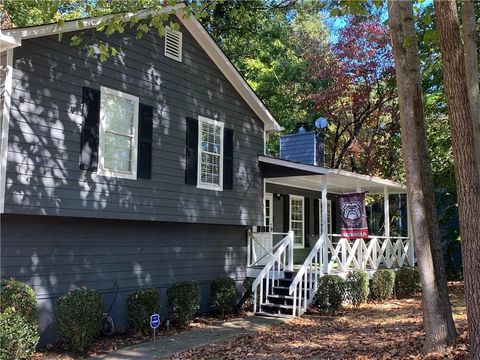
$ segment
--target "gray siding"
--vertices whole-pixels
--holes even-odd
[[[26,40],[14,52],[13,93],[10,126],[5,213],[32,214],[101,218],[129,219],[245,225],[260,225],[262,221],[262,184],[256,156],[263,152],[263,125],[187,31],[183,28],[183,62],[179,63],[163,55],[163,39],[151,34],[136,42],[134,35],[126,33],[107,39],[123,54],[102,64],[68,45],[71,34],[64,34],[63,43],[58,43],[55,36]],[[154,107],[152,180],[132,180],[102,177],[90,172],[80,171],[78,160],[80,145],[82,86],[97,88],[105,86],[139,96],[141,102]],[[221,192],[200,189],[184,184],[185,158],[186,117],[195,117],[199,115],[215,118],[225,122],[225,127],[234,129],[234,189]],[[101,40],[105,37],[101,34],[96,34]]]
[[[112,311],[118,324],[123,324],[126,295],[139,287],[157,287],[163,295],[164,312],[166,316],[166,289],[178,281],[197,280],[202,286],[202,311],[210,311],[209,288],[212,279],[228,275],[235,279],[239,287],[245,276],[246,254],[246,226],[185,224],[139,221],[127,221],[18,215],[2,215],[0,236],[2,240],[1,263],[1,278],[14,277],[33,286],[38,298],[40,323],[44,343],[52,339],[52,315],[56,298],[71,289],[85,285],[99,290],[103,295],[106,308],[109,309],[118,284],[119,294]]]
[[[282,159],[300,162],[306,164],[315,164],[315,132],[307,132],[281,136],[280,141],[280,158]]]

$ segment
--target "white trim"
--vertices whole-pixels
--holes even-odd
[[[5,79],[4,100],[3,109],[0,109],[2,112],[2,129],[0,141],[0,214],[4,213],[5,205],[6,181],[6,173],[8,154],[9,121],[10,117],[11,98],[13,89],[12,87],[13,71],[13,48],[9,48],[7,51],[6,66],[7,70]]]
[[[271,232],[273,232],[273,194],[271,193],[265,193],[264,196],[264,226],[267,226],[266,220],[268,216],[270,224],[269,225],[270,228],[268,230]],[[267,215],[266,208],[266,201],[268,200],[270,201],[269,212]]]
[[[404,192],[397,192],[399,193],[403,193],[407,191],[406,185],[392,181],[373,176],[363,175],[351,172],[335,169],[326,168],[317,166],[298,163],[286,160],[260,155],[259,154],[258,159],[261,162],[285,167],[295,169],[307,171],[313,174],[326,175],[338,175],[347,177],[359,180],[367,181],[375,184],[400,188]]]
[[[99,160],[97,174],[103,176],[131,179],[137,180],[137,149],[138,139],[139,105],[139,98],[135,96],[116,90],[101,86],[100,116],[99,131]],[[130,100],[134,102],[134,121],[131,138],[132,138],[132,143],[131,172],[116,171],[107,169],[105,169],[104,160],[105,138],[105,114],[104,101],[106,93],[107,94]]]
[[[21,46],[21,40],[18,39],[12,36],[6,35],[2,29],[0,32],[0,38],[1,50],[2,52],[16,47]]]
[[[171,30],[168,26],[165,28],[164,47],[164,55],[169,58],[175,60],[179,62],[182,62],[182,49],[183,45],[182,36],[183,35],[181,31],[179,31]],[[167,46],[170,39],[175,39],[176,45],[178,46],[177,51],[177,55],[173,54],[170,48]]]
[[[168,6],[159,11],[162,13],[175,13],[182,24],[219,68],[223,74],[264,124],[265,131],[280,131],[283,129],[244,79],[197,19],[193,16],[184,16],[184,4],[181,3],[174,6]],[[32,38],[57,34],[61,31],[65,33],[78,30],[77,21],[66,21],[60,29],[54,24],[43,25],[25,28],[21,28],[2,30],[2,32],[14,38],[19,42],[23,39]],[[118,14],[83,20],[83,29],[95,27],[104,21]],[[135,13],[127,13],[121,14],[124,21],[128,21],[135,17],[139,19],[145,19],[149,14],[150,10],[141,10]]]
[[[198,134],[197,169],[197,188],[204,189],[212,190],[223,191],[223,172],[224,150],[224,123],[219,121],[201,116],[198,116]],[[207,123],[211,124],[215,126],[220,126],[220,162],[219,185],[204,183],[201,180],[201,171],[202,147],[202,123]]]
[[[305,246],[305,203],[304,198],[303,196],[293,195],[289,194],[289,231],[293,231],[292,228],[292,200],[301,200],[302,202],[302,243],[301,245],[294,242],[294,248],[304,248]]]

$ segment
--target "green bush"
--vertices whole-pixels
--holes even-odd
[[[13,307],[10,307],[0,313],[0,359],[5,360],[28,359],[34,354],[39,337],[36,323],[27,320],[21,313],[16,311]]]
[[[375,272],[372,278],[371,289],[372,298],[379,301],[384,301],[392,297],[394,289],[395,281],[395,271],[388,269],[383,269]]]
[[[100,328],[103,315],[103,304],[101,295],[97,290],[91,289],[84,288],[72,290],[57,300],[55,316],[55,326],[62,344],[67,348],[75,351],[84,352],[93,344],[100,334]]]
[[[402,298],[409,297],[416,294],[420,289],[420,279],[419,274],[417,269],[409,267],[401,267],[396,273],[396,293],[397,297]]]
[[[198,283],[194,281],[182,282],[177,283],[167,290],[167,294],[170,314],[172,318],[173,323],[180,328],[185,327],[194,317],[200,306],[200,288]]]
[[[137,290],[127,296],[127,304],[126,302],[128,323],[131,330],[136,331],[143,331],[149,327],[150,319],[151,315],[160,311],[161,303],[160,293],[154,288],[146,288]]]
[[[349,272],[345,280],[345,296],[346,300],[350,302],[353,306],[357,307],[366,302],[368,298],[369,292],[369,278],[368,274],[364,271],[356,271],[352,272]]]
[[[252,307],[253,305],[253,294],[252,287],[254,280],[253,278],[249,277],[245,278],[242,285],[244,290],[244,296],[245,300],[244,305],[247,309]]]
[[[15,313],[22,316],[30,323],[37,324],[37,303],[35,294],[32,288],[25,283],[11,279],[0,281],[0,312],[4,312],[9,308],[14,308]]]
[[[227,313],[229,313],[233,310],[234,302],[236,298],[236,283],[232,278],[228,277],[223,277],[213,281],[211,285],[211,292],[212,306],[216,313],[219,314],[223,319]]]
[[[319,310],[327,312],[331,312],[338,311],[341,307],[344,297],[345,286],[345,282],[340,276],[336,275],[325,275],[319,279],[318,288],[316,295],[314,299],[314,304]]]

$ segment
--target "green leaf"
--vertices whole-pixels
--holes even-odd
[[[430,43],[434,43],[438,42],[438,33],[435,29],[432,29],[428,30],[424,33],[423,38],[424,41]]]

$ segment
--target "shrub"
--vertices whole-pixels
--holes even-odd
[[[345,283],[345,297],[353,306],[357,307],[366,302],[368,298],[369,292],[369,279],[368,274],[364,271],[355,271],[353,272],[349,272],[346,278]]]
[[[211,285],[211,290],[212,306],[215,311],[223,318],[225,317],[225,314],[229,313],[233,310],[234,302],[236,298],[236,283],[232,278],[228,277],[223,277],[213,281]]]
[[[0,281],[0,310],[2,313],[9,308],[13,308],[16,314],[24,317],[26,321],[32,324],[37,324],[37,303],[35,294],[32,288],[26,284],[12,279]]]
[[[193,318],[200,306],[200,288],[198,283],[194,281],[182,282],[177,283],[168,289],[167,293],[170,315],[171,313],[172,320],[178,327],[182,328],[186,326]]]
[[[396,276],[396,293],[399,298],[409,297],[416,294],[420,289],[420,280],[418,270],[414,268],[408,267],[402,267],[397,271]]]
[[[341,307],[343,301],[345,288],[345,282],[342,278],[337,275],[325,275],[319,279],[318,288],[316,295],[314,299],[314,304],[319,310],[327,312],[338,311]]]
[[[10,307],[0,313],[0,360],[23,359],[31,357],[35,351],[39,338],[37,327],[36,323],[30,321],[19,312],[15,311],[14,307]]]
[[[137,290],[127,296],[127,314],[129,327],[134,331],[143,331],[149,327],[150,317],[153,313],[157,313],[160,311],[161,303],[160,293],[154,288],[146,288]]]
[[[84,288],[72,290],[57,300],[55,316],[55,325],[60,339],[66,348],[81,352],[85,351],[93,344],[100,334],[100,328],[103,315],[103,304],[101,295],[97,290],[91,289]]]
[[[254,280],[255,279],[251,278],[247,277],[248,278],[245,278],[242,285],[244,290],[244,294],[243,296],[244,300],[244,304],[247,309],[252,307],[253,305],[253,294],[252,287]]]
[[[372,296],[375,300],[384,301],[392,297],[395,283],[395,271],[388,269],[383,269],[375,272],[372,278],[371,288],[371,292]]]

